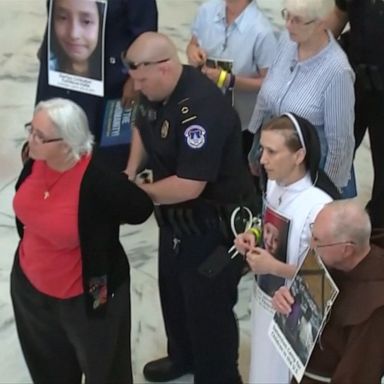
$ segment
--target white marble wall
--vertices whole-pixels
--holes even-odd
[[[11,384],[30,383],[30,378],[22,357],[15,329],[9,294],[9,274],[17,241],[11,202],[13,194],[13,186],[21,167],[19,155],[20,145],[24,139],[23,124],[31,118],[33,106],[38,66],[36,54],[45,24],[45,0],[0,0],[0,7],[0,182],[0,364],[0,384]],[[135,383],[145,383],[141,371],[145,361],[165,355],[165,340],[158,296],[156,274],[157,265],[156,254],[157,231],[155,222],[151,220],[140,227],[124,227],[122,238],[132,266],[132,302],[133,312],[132,343]],[[203,0],[158,0],[161,30],[169,35],[175,40],[183,58],[186,44],[189,39],[189,27],[197,7]],[[247,370],[249,355],[249,316],[248,305],[251,276],[246,276],[239,286],[240,298],[237,310],[241,332],[240,367],[244,380],[248,375]],[[369,150],[365,142],[357,155],[356,168],[360,194],[359,198],[364,203],[368,198],[372,175]],[[281,6],[279,0],[259,0],[259,4],[263,7],[271,18],[280,23],[278,17]],[[192,377],[186,376],[177,383],[192,383]]]

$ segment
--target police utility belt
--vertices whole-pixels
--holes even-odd
[[[159,227],[167,227],[172,230],[176,237],[189,236],[201,236],[208,231],[215,230],[219,230],[222,234],[225,240],[232,241],[233,239],[230,222],[232,213],[239,205],[232,204],[224,205],[203,201],[170,205],[161,205],[155,207],[155,216]]]

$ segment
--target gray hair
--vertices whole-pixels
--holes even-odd
[[[332,8],[333,4],[333,0],[284,0],[284,7],[290,12],[303,16],[308,17],[308,19],[314,19],[323,20],[328,14]]]
[[[64,142],[67,143],[70,148],[70,154],[78,160],[82,155],[91,153],[94,141],[93,136],[90,131],[87,116],[82,108],[71,100],[62,98],[53,98],[48,100],[39,102],[35,109],[35,113],[42,111],[46,112],[56,129],[59,136],[62,137]]]
[[[358,246],[362,247],[369,243],[371,232],[371,223],[367,212],[357,203],[351,199],[347,199],[345,200],[340,200],[329,203],[325,206],[332,210],[332,221],[330,225],[333,232],[333,237],[339,241],[353,241]]]

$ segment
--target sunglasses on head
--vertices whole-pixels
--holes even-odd
[[[170,58],[163,59],[155,61],[151,61],[135,62],[128,60],[125,59],[125,52],[122,52],[121,57],[121,59],[125,67],[130,70],[136,70],[141,66],[146,66],[160,64],[166,62],[170,60]]]

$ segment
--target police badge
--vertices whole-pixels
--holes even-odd
[[[162,122],[161,131],[161,138],[164,139],[168,136],[169,127],[170,125],[169,126],[169,122],[168,120],[164,120],[163,124]]]

